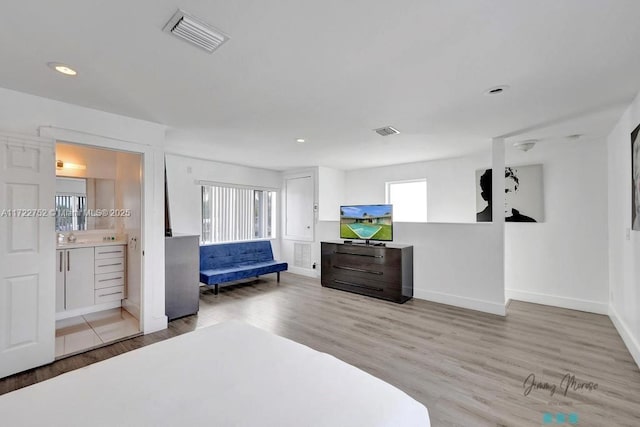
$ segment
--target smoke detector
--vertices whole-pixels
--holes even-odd
[[[513,147],[525,152],[528,151],[534,147],[539,140],[535,139],[530,139],[528,140],[515,142],[513,143]]]
[[[400,132],[396,129],[394,127],[388,126],[387,127],[377,128],[379,129],[374,129],[375,132],[382,136],[386,136],[390,135],[399,134]]]
[[[214,51],[229,39],[229,36],[204,21],[189,14],[178,8],[177,11],[167,23],[164,27],[162,31],[170,33],[210,53]]]

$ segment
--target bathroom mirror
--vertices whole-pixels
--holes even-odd
[[[113,229],[115,226],[114,217],[107,214],[109,210],[113,210],[115,206],[115,181],[111,179],[57,177],[55,202],[56,216],[56,232],[108,229]],[[105,211],[107,215],[102,215]]]

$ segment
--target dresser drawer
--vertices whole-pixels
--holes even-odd
[[[404,302],[405,298],[403,297],[401,289],[395,288],[390,288],[375,282],[365,282],[343,277],[333,277],[323,280],[322,285],[326,287],[357,293],[364,295],[397,302]]]
[[[96,290],[95,291],[95,304],[99,304],[108,302],[113,301],[121,300],[125,298],[124,290],[124,286],[115,286],[117,287],[112,287]]]
[[[125,275],[123,270],[118,272],[98,274],[95,275],[94,289],[100,289],[109,287],[120,286],[124,286],[125,282]]]
[[[95,261],[95,274],[97,275],[106,273],[119,272],[123,272],[125,264],[124,263],[124,256],[119,258],[97,259]]]
[[[113,245],[111,246],[101,246],[95,247],[95,258],[96,260],[100,259],[124,257],[125,249],[124,245]]]

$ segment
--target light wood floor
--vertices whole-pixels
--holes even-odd
[[[204,326],[231,319],[238,319],[333,355],[398,387],[428,407],[433,426],[544,426],[543,413],[578,414],[578,426],[640,426],[640,373],[608,317],[575,311],[519,302],[511,303],[506,318],[414,299],[401,305],[321,287],[318,280],[284,273],[279,286],[270,276],[248,284],[222,288],[217,296],[202,288],[199,314],[171,322],[167,330],[117,343],[0,380],[0,394],[44,380],[74,369]],[[577,382],[597,382],[597,389],[591,391],[570,389],[565,396],[560,387],[564,374],[575,375]],[[558,387],[553,397],[546,389],[534,389],[525,397],[523,383],[533,373],[537,381]],[[568,417],[564,425],[570,426]],[[548,425],[560,425],[555,421]]]

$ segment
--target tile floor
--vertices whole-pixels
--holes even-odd
[[[139,320],[122,308],[117,308],[56,321],[56,333],[55,358],[66,356],[127,337],[140,333]]]

